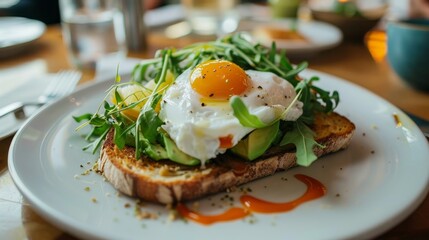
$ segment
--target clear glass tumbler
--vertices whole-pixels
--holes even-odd
[[[234,31],[237,29],[240,17],[236,7],[239,3],[239,0],[180,0],[186,12],[187,20],[190,25],[193,32],[202,35],[216,35],[220,36]]]
[[[95,68],[95,64],[98,59],[102,57],[116,57],[121,58],[125,56],[127,51],[126,47],[123,15],[120,9],[120,0],[59,0],[62,23],[63,36],[69,50],[70,61],[78,68]]]

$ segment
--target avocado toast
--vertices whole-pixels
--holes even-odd
[[[112,100],[103,102],[104,113],[85,114],[74,118],[94,127],[87,138],[90,142],[87,148],[94,152],[101,146],[101,151],[98,169],[120,192],[150,201],[166,204],[194,199],[218,192],[297,165],[308,166],[320,156],[346,148],[349,144],[355,128],[350,120],[334,112],[339,100],[339,93],[322,90],[314,84],[319,78],[304,79],[298,74],[308,66],[306,62],[292,66],[284,52],[278,52],[274,43],[270,50],[247,40],[245,35],[239,33],[219,39],[213,42],[199,43],[178,50],[174,49],[160,50],[152,60],[143,62],[134,68],[132,82],[121,83],[119,76],[106,97]]]

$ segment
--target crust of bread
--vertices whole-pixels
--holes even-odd
[[[130,146],[119,150],[113,142],[113,132],[110,131],[102,147],[98,164],[98,169],[115,188],[124,194],[153,202],[164,204],[196,199],[208,195],[220,192],[226,189],[246,183],[256,179],[271,175],[278,171],[286,170],[296,165],[296,157],[293,148],[272,149],[265,155],[251,162],[242,160],[234,156],[222,156],[207,164],[205,168],[184,166],[167,160],[155,161],[144,157],[138,160],[135,159],[135,150]],[[329,114],[317,114],[314,123],[311,127],[316,135],[315,140],[324,146],[323,148],[315,147],[315,153],[318,157],[347,148],[355,130],[355,126],[349,119],[336,113]]]

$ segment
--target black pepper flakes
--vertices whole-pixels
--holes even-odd
[[[201,106],[204,107],[207,105],[205,103],[201,103]]]
[[[261,90],[263,89],[262,86],[258,86],[257,88]]]
[[[214,95],[214,93],[212,93],[208,96],[211,97],[215,96]]]

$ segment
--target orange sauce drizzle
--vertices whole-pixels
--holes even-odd
[[[178,204],[176,208],[179,213],[184,217],[186,218],[205,225],[209,225],[217,222],[224,221],[230,221],[240,219],[246,217],[250,212],[245,209],[236,207],[231,208],[224,212],[220,214],[216,215],[204,215],[191,210],[184,204],[180,203],[181,204]]]
[[[280,203],[276,203],[267,201],[248,195],[243,195],[240,199],[241,202],[249,211],[263,213],[273,213],[284,212],[289,211],[306,202],[316,199],[325,195],[326,189],[322,183],[315,179],[305,175],[301,174],[296,174],[295,177],[299,180],[307,185],[307,191],[300,197],[292,201],[288,202]]]
[[[220,148],[231,148],[233,144],[232,141],[233,136],[232,135],[228,135],[224,137],[220,137],[219,139],[220,143]]]
[[[302,174],[296,174],[295,177],[307,186],[306,192],[301,196],[293,201],[281,203],[276,203],[263,200],[246,194],[239,199],[245,208],[233,207],[220,214],[214,215],[205,215],[189,209],[185,204],[179,203],[176,208],[180,215],[186,218],[205,225],[209,225],[218,222],[230,221],[244,218],[252,212],[265,213],[276,213],[289,211],[304,203],[321,197],[326,194],[326,188],[322,183],[315,179]]]

